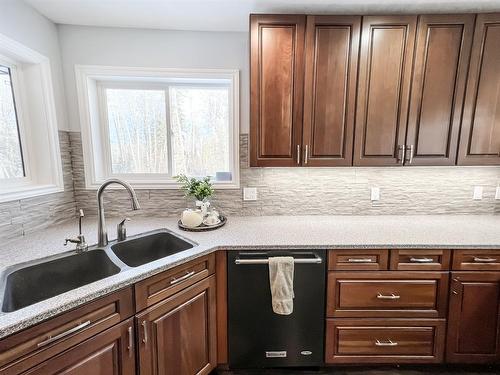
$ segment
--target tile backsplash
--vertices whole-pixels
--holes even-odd
[[[70,139],[69,133],[64,131],[59,131],[59,139],[64,181],[64,192],[57,193],[3,203],[0,203],[0,241],[8,240],[20,237],[25,234],[43,229],[47,227],[67,220],[75,216],[76,204],[74,196]]]
[[[493,214],[500,210],[500,200],[494,200],[496,186],[500,181],[500,167],[428,167],[342,168],[248,168],[248,135],[243,133],[240,137],[240,158],[241,188],[236,190],[218,190],[212,203],[222,212],[229,215],[285,215],[300,214],[345,215],[466,214]],[[137,195],[143,210],[131,212],[128,195],[123,191],[110,191],[105,193],[106,213],[111,216],[167,216],[178,215],[184,208],[193,206],[192,201],[186,200],[181,192],[173,190],[139,190]],[[70,132],[72,149],[73,171],[76,202],[79,208],[84,208],[88,214],[96,214],[95,191],[86,191],[84,185],[83,159],[80,133]],[[258,201],[242,201],[242,187],[256,187],[258,191]],[[485,192],[482,201],[472,200],[473,186],[482,186]],[[370,187],[380,187],[380,201],[371,202],[370,196]]]
[[[395,215],[418,214],[500,214],[500,200],[494,200],[496,186],[500,183],[500,167],[433,167],[371,168],[248,168],[248,135],[243,133],[240,137],[240,158],[241,188],[234,190],[218,190],[212,201],[214,206],[227,215],[291,215],[295,214],[322,215]],[[65,188],[64,192],[4,203],[0,203],[0,241],[13,239],[58,223],[73,219],[77,208],[83,208],[88,216],[96,215],[96,192],[85,189],[82,143],[80,132],[59,132]],[[177,216],[185,207],[192,207],[193,202],[186,199],[179,190],[137,190],[142,210],[131,212],[128,195],[123,191],[109,191],[105,193],[105,207],[108,216]],[[255,187],[258,191],[258,201],[243,201],[242,187]],[[483,200],[472,200],[473,186],[483,186]],[[370,187],[380,187],[380,200],[372,202],[370,196]]]

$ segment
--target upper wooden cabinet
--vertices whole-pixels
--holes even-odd
[[[251,15],[251,113],[250,144],[251,166],[342,166],[469,165],[500,164],[500,49],[500,14],[485,14],[476,16],[469,14],[452,15],[388,16],[312,16],[292,15]]]
[[[304,64],[304,41],[306,17],[299,15],[250,15],[251,61],[251,147],[250,152],[251,166],[291,166],[300,164],[301,159],[303,90]]]
[[[477,16],[467,88],[458,159],[458,163],[464,165],[492,164],[496,165],[500,164],[500,41],[500,13],[495,14],[483,14]]]
[[[352,155],[358,57],[361,17],[349,16],[309,16],[307,20],[306,39],[306,56],[305,79],[303,136],[303,148],[304,152],[303,165],[316,166],[343,166],[352,164]]]
[[[407,155],[405,164],[416,165],[455,165],[467,73],[474,25],[474,15],[425,15],[419,17],[415,53],[415,57],[406,145]]]
[[[397,165],[404,163],[404,150],[413,54],[417,16],[403,16],[375,17],[369,16],[363,19],[358,90],[355,139],[354,164],[359,166],[372,165]]]

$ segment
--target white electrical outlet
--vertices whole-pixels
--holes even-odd
[[[496,188],[495,195],[495,199],[498,200],[500,199],[500,186],[497,186]]]
[[[378,201],[380,198],[380,188],[378,187],[372,187],[371,190],[371,201]]]
[[[482,200],[483,192],[483,187],[481,186],[474,186],[473,195],[473,200]]]
[[[243,200],[246,201],[256,201],[257,199],[257,188],[244,188],[243,191]]]

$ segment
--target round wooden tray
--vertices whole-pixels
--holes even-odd
[[[195,227],[188,227],[183,225],[180,219],[178,222],[178,227],[184,231],[199,232],[209,231],[217,229],[225,225],[227,221],[226,217],[221,215],[220,218],[221,221],[218,224],[209,226],[204,224],[199,225],[201,226]]]

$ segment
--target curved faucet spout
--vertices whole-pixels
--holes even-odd
[[[108,245],[108,240],[106,227],[105,220],[104,210],[103,199],[102,195],[107,186],[114,183],[118,184],[124,187],[129,193],[131,198],[133,210],[139,210],[140,206],[135,192],[131,185],[127,182],[119,179],[108,179],[101,185],[97,191],[98,211],[98,246],[102,247]]]

